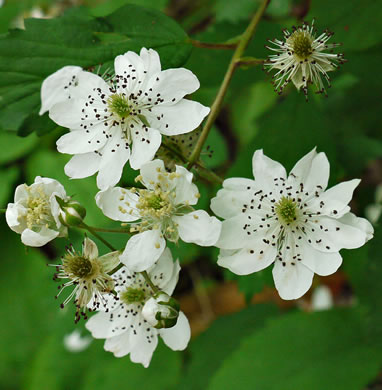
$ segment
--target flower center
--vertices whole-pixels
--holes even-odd
[[[160,219],[171,214],[173,210],[173,206],[170,198],[171,194],[169,192],[158,190],[153,191],[147,190],[140,190],[140,197],[138,202],[137,207],[140,211],[141,217],[148,217],[154,219]]]
[[[27,227],[32,230],[33,228],[40,227],[44,224],[47,228],[52,224],[53,220],[51,212],[50,204],[48,195],[44,192],[42,186],[38,186],[33,189],[37,192],[32,192],[30,188],[26,189],[28,190],[30,196],[28,199],[26,207],[28,209],[26,217]]]
[[[122,119],[127,117],[129,116],[131,112],[128,99],[127,98],[124,94],[113,94],[108,98],[107,102],[109,111],[116,115]]]
[[[136,303],[140,303],[144,302],[146,298],[146,293],[142,290],[137,288],[129,287],[121,294],[121,298],[124,303],[129,304]]]
[[[313,40],[310,34],[304,31],[296,31],[291,35],[289,39],[295,55],[297,56],[301,59],[305,59],[309,57],[312,53],[312,46]]]
[[[291,199],[286,197],[282,197],[280,201],[275,205],[275,211],[278,218],[281,223],[289,224],[293,222],[297,219],[297,206],[295,202]]]
[[[63,266],[64,270],[69,277],[85,278],[91,276],[94,272],[93,266],[92,262],[88,259],[82,256],[76,255],[66,255],[63,260]]]

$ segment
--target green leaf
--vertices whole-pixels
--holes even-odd
[[[316,390],[329,389],[344,390],[358,390],[364,388],[379,372],[381,361],[381,351],[372,344],[365,343],[364,318],[360,313],[354,310],[335,310],[326,312],[306,313],[291,313],[268,323],[263,329],[255,330],[250,336],[243,339],[238,349],[225,361],[212,379],[208,390],[227,388],[274,390],[278,389],[289,390],[303,389]]]
[[[158,11],[129,4],[119,9],[107,17],[95,18],[84,8],[71,9],[63,16],[52,20],[31,19],[25,20],[26,30],[14,30],[0,39],[0,128],[16,131],[22,126],[31,126],[23,121],[31,114],[37,114],[40,106],[40,89],[42,81],[48,76],[65,65],[77,65],[87,69],[102,63],[111,66],[116,56],[130,50],[138,52],[142,47],[153,48],[159,52],[163,68],[176,67],[181,66],[187,59],[191,50],[187,35],[174,21]]]
[[[378,28],[370,28],[370,26],[378,26],[382,16],[382,10],[381,3],[377,0],[365,0],[361,1],[355,0],[337,0],[334,5],[331,0],[314,0],[309,11],[309,18],[315,18],[319,27],[323,29],[327,28],[335,33],[335,37],[329,41],[343,43],[345,54],[347,50],[364,50],[382,41],[382,30]]]
[[[40,250],[33,248],[27,248],[21,243],[19,234],[12,232],[2,219],[0,226],[2,241],[2,271],[0,287],[0,300],[3,322],[1,328],[0,349],[0,388],[19,389],[19,385],[22,381],[23,371],[34,354],[38,350],[48,334],[53,330],[57,332],[68,326],[68,323],[73,323],[73,318],[71,313],[60,312],[58,304],[54,297],[57,293],[57,286],[52,280],[54,269],[46,266],[46,260]]]
[[[163,390],[175,385],[180,375],[180,353],[173,351],[160,342],[157,348],[154,352],[153,358],[148,368],[144,368],[141,364],[132,363],[129,357],[119,358],[115,358],[108,352],[103,353],[110,355],[105,357],[104,362],[98,361],[89,371],[84,380],[81,390],[104,390],[105,388],[116,389],[154,389]]]
[[[225,360],[236,350],[244,339],[255,330],[261,329],[269,318],[277,315],[278,311],[276,307],[269,305],[255,305],[235,314],[217,319],[211,327],[190,344],[188,351],[190,356],[190,362],[180,384],[180,390],[202,389],[206,389],[214,373],[223,365]],[[223,385],[220,389],[232,389],[241,387]],[[238,371],[239,376],[241,371]]]
[[[335,143],[335,137],[330,124],[323,113],[323,109],[312,101],[306,103],[303,97],[292,90],[285,100],[281,100],[268,111],[258,120],[257,124],[259,131],[252,141],[243,149],[236,162],[234,163],[227,176],[253,177],[251,160],[254,152],[258,149],[264,149],[264,154],[284,165],[288,171],[293,167],[296,162],[317,145],[318,151],[324,151],[327,155],[331,164],[332,177],[337,168]]]
[[[136,4],[141,6],[150,7],[154,8],[158,10],[163,10],[168,2],[168,0],[107,0],[102,3],[97,5],[90,9],[91,14],[97,17],[105,16],[113,12],[119,8],[127,4]]]
[[[11,195],[13,187],[13,185],[19,173],[19,169],[16,167],[10,167],[12,168],[4,169],[0,169],[0,184],[1,182],[0,191],[0,208],[5,208],[6,206],[6,202],[11,199],[9,199]]]
[[[31,151],[38,141],[38,137],[32,135],[26,138],[22,138],[18,137],[13,133],[4,132],[0,131],[0,142],[2,149],[0,156],[0,165],[8,163],[17,160],[25,155]]]

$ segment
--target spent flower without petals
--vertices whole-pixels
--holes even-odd
[[[311,27],[306,23],[298,27],[293,27],[292,33],[287,30],[283,30],[284,36],[284,40],[275,39],[270,41],[275,47],[269,47],[267,48],[277,53],[269,56],[269,63],[265,64],[269,71],[276,69],[278,71],[273,75],[275,91],[280,93],[291,80],[297,89],[302,89],[307,98],[309,83],[315,85],[317,89],[317,93],[326,93],[326,89],[322,80],[323,77],[330,88],[330,80],[327,72],[335,70],[339,64],[343,64],[345,60],[342,53],[335,54],[332,49],[341,45],[334,43],[330,44],[326,42],[332,37],[333,33],[326,31],[316,37],[316,32],[312,23]]]

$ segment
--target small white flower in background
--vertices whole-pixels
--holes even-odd
[[[62,237],[67,235],[67,228],[59,221],[60,208],[55,196],[64,200],[68,200],[64,187],[57,181],[53,179],[37,176],[33,184],[29,186],[25,184],[19,185],[15,191],[14,203],[9,203],[6,212],[6,220],[10,228],[21,235],[21,240],[26,246],[39,247],[44,245],[57,237]]]
[[[377,187],[375,194],[375,203],[373,204],[368,205],[365,210],[365,214],[367,218],[372,224],[376,224],[378,221],[382,213],[382,184]]]
[[[93,316],[86,324],[87,329],[91,331],[94,338],[102,338],[106,339],[104,347],[107,351],[113,352],[116,357],[122,357],[128,354],[133,362],[140,363],[147,368],[158,342],[158,336],[161,336],[166,345],[175,350],[185,350],[190,338],[190,327],[186,317],[180,310],[176,325],[170,328],[157,329],[148,322],[147,318],[151,319],[151,309],[146,310],[146,319],[142,310],[155,294],[142,275],[134,272],[129,271],[127,267],[123,267],[113,275],[115,283],[115,289],[119,297],[118,301],[110,299],[107,306],[108,312],[101,311]],[[166,294],[171,295],[176,285],[180,268],[178,260],[174,263],[169,249],[167,248],[157,262],[147,272],[152,282]]]
[[[75,286],[70,294],[61,305],[62,309],[74,296],[74,303],[77,308],[75,316],[75,322],[79,321],[82,315],[87,319],[85,312],[87,308],[91,311],[98,309],[106,304],[103,294],[108,294],[114,289],[114,283],[112,277],[107,274],[111,271],[119,264],[120,251],[111,252],[103,256],[99,257],[97,246],[92,240],[86,237],[83,243],[82,250],[82,254],[76,252],[73,247],[67,248],[67,253],[63,256],[61,265],[55,265],[57,272],[54,276],[54,280],[61,279],[69,279],[69,281],[59,286],[60,292],[58,295],[67,287]]]
[[[314,84],[317,89],[317,93],[327,93],[322,78],[324,78],[330,88],[330,80],[327,73],[336,69],[339,64],[343,64],[345,61],[342,53],[334,54],[332,49],[341,45],[336,43],[328,44],[327,41],[332,37],[333,33],[326,31],[316,37],[316,32],[312,23],[311,27],[306,23],[298,27],[293,27],[292,33],[286,30],[283,31],[285,40],[281,41],[277,39],[269,41],[276,46],[267,48],[277,53],[269,57],[269,63],[265,65],[270,71],[274,69],[279,70],[273,75],[275,91],[280,93],[291,80],[299,91],[301,88],[307,97],[309,83]]]
[[[92,341],[91,337],[87,336],[81,338],[81,334],[78,330],[74,330],[73,332],[64,336],[64,338],[63,342],[65,347],[69,352],[76,353],[81,352],[87,348],[89,348],[88,347]]]
[[[72,130],[57,141],[58,152],[74,155],[65,168],[66,174],[72,178],[85,178],[98,172],[97,185],[101,190],[117,184],[121,177],[123,168],[129,159],[132,169],[138,169],[153,158],[161,143],[161,134],[172,135],[187,133],[195,129],[209,112],[209,108],[190,100],[184,99],[185,95],[192,93],[198,89],[200,85],[198,80],[192,72],[183,68],[162,70],[158,53],[151,49],[142,48],[140,55],[130,51],[115,58],[115,76],[106,82],[101,77],[89,72],[81,71],[68,67],[67,72],[62,69],[51,76],[43,84],[44,91],[41,112],[49,108],[49,115],[57,123]],[[76,87],[67,88],[71,91],[64,90],[62,86],[70,81],[73,76]],[[47,87],[54,90],[46,92]]]
[[[321,285],[314,289],[312,296],[311,307],[313,311],[321,311],[331,309],[333,306],[333,297],[330,288],[324,285]]]
[[[139,189],[133,188],[129,190],[118,187],[111,188],[100,192],[96,195],[96,202],[106,216],[114,220],[132,223],[131,232],[139,232],[130,238],[123,253],[120,257],[121,262],[134,271],[142,271],[152,266],[162,253],[166,245],[166,239],[173,242],[177,242],[179,237],[186,242],[196,243],[201,246],[210,246],[215,244],[219,237],[221,228],[221,223],[217,218],[209,216],[205,210],[194,210],[191,206],[196,204],[200,196],[196,185],[192,183],[193,174],[183,167],[176,165],[176,171],[170,173],[166,171],[162,160],[155,160],[146,164],[142,167],[138,178],[147,189]]]
[[[273,276],[277,289],[282,299],[296,299],[302,296],[311,286],[314,273],[321,275],[333,274],[341,264],[342,260],[339,250],[343,248],[351,249],[360,247],[373,237],[373,228],[367,220],[350,213],[348,204],[360,180],[356,179],[338,184],[326,191],[329,175],[329,163],[324,153],[317,153],[313,150],[297,162],[288,177],[282,165],[263,155],[262,150],[257,150],[253,157],[253,172],[255,179],[233,178],[224,181],[223,187],[211,201],[211,209],[219,216],[226,219],[222,225],[221,237],[216,245],[222,249],[217,263],[237,274],[244,275],[259,271],[274,263]]]

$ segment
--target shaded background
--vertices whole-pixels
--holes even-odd
[[[56,299],[57,285],[52,281],[53,271],[46,264],[55,263],[69,242],[79,249],[83,237],[80,232],[71,232],[68,240],[59,239],[40,249],[26,248],[20,243],[20,236],[10,231],[1,216],[1,247],[0,302],[2,323],[0,329],[0,389],[55,390],[118,388],[123,389],[285,389],[381,389],[378,377],[382,367],[381,300],[382,292],[381,235],[376,222],[376,236],[368,245],[357,250],[341,252],[345,261],[339,272],[329,277],[315,277],[311,291],[298,301],[280,301],[274,288],[270,269],[249,276],[239,277],[216,266],[217,250],[182,243],[171,248],[183,266],[176,294],[191,323],[194,338],[184,353],[173,352],[160,344],[148,369],[130,362],[129,357],[118,359],[103,350],[103,340],[95,340],[82,352],[71,352],[62,340],[76,328],[87,336],[83,323],[74,326],[72,307],[61,310]],[[236,71],[223,108],[211,132],[202,156],[205,165],[224,177],[238,176],[251,177],[251,156],[258,147],[290,169],[294,163],[315,146],[326,153],[331,164],[331,184],[357,177],[363,178],[350,206],[361,217],[369,205],[375,203],[375,190],[382,181],[382,141],[380,125],[381,79],[380,75],[382,31],[379,27],[382,13],[381,1],[331,0],[273,0],[245,55],[265,58],[269,53],[264,47],[267,39],[282,37],[281,29],[314,17],[319,31],[328,28],[335,32],[333,42],[342,42],[347,63],[331,76],[333,85],[328,98],[309,92],[309,103],[291,85],[281,97],[273,92],[269,76],[258,67]],[[39,119],[38,89],[44,76],[36,79],[25,70],[50,73],[64,65],[83,65],[73,53],[90,38],[105,45],[112,44],[122,53],[127,50],[121,37],[99,33],[114,20],[122,26],[125,20],[118,8],[130,3],[151,7],[172,17],[192,39],[207,42],[224,42],[241,34],[260,2],[252,0],[169,0],[103,1],[5,0],[0,13],[0,208],[11,201],[17,183],[32,183],[36,175],[53,177],[64,185],[68,193],[87,206],[87,224],[102,227],[119,226],[104,217],[92,200],[97,190],[94,177],[70,182],[62,170],[69,157],[56,152],[55,141],[65,130],[54,125],[46,116]],[[210,107],[230,60],[233,51],[204,49],[179,44],[179,50],[162,53],[163,68],[183,65],[197,74],[202,86],[192,97]],[[66,42],[58,65],[48,72],[49,60],[28,64],[38,47],[46,50],[57,41]],[[65,14],[50,30],[43,30],[47,24],[26,24],[26,32],[7,36],[8,28],[24,28],[24,18],[56,17]],[[197,182],[202,195],[200,205],[208,210],[209,200],[219,188],[202,181]],[[107,236],[116,247],[124,247],[126,236]],[[133,182],[132,172],[127,167],[122,181],[127,185]],[[324,302],[311,297],[319,291],[326,291]],[[82,24],[91,31],[79,36],[76,31]],[[17,50],[19,42],[29,42],[25,50]],[[164,24],[163,31],[175,31],[177,27]],[[98,242],[102,254],[108,250]],[[320,304],[329,310],[318,311]],[[109,53],[110,60],[118,53]]]

